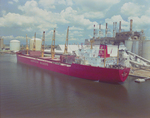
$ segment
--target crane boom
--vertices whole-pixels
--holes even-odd
[[[55,28],[54,28],[52,40],[51,49],[51,58],[54,59],[55,55]]]
[[[28,42],[27,35],[26,33],[26,47],[27,53],[28,55],[28,50],[29,50],[28,46]]]
[[[95,40],[95,24],[94,26],[94,30],[93,35],[93,39],[90,40],[91,45],[91,49],[93,49],[93,44]]]
[[[35,32],[34,38],[33,47],[33,51],[37,50],[36,49],[36,34]]]
[[[45,31],[43,31],[42,43],[41,50],[41,57],[44,57],[44,53],[45,41]]]
[[[69,31],[69,27],[68,25],[67,32],[65,45],[64,54],[67,54],[68,52],[68,37]]]

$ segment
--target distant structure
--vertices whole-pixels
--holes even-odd
[[[10,43],[10,50],[13,51],[19,51],[20,49],[20,41],[16,40],[11,40]]]
[[[99,31],[100,29],[99,33],[99,37],[95,37],[95,40],[93,44],[94,45],[105,44],[103,43],[110,44],[108,43],[113,44],[118,44],[122,42],[125,44],[125,41],[129,39],[134,40],[145,40],[144,32],[143,31],[139,32],[136,32],[132,31],[132,27],[133,21],[131,18],[130,23],[130,31],[128,31],[122,32],[121,29],[122,31],[121,26],[121,20],[119,23],[119,32],[117,32],[117,22],[113,22],[113,37],[108,36],[109,31],[108,24],[109,23],[106,23],[105,36],[106,37],[102,37],[101,33],[102,35],[101,28],[101,23],[99,26]],[[85,45],[88,45],[90,41],[88,41],[88,39],[85,39]],[[91,41],[92,39],[92,38],[90,39]]]
[[[117,32],[117,22],[113,22],[113,37],[109,37],[108,34],[108,25],[106,22],[105,37],[100,37],[102,36],[96,37],[95,38],[95,39],[93,43],[93,45],[108,44],[119,44],[123,43],[129,51],[134,53],[145,58],[146,59],[150,60],[150,40],[145,40],[145,35],[143,30],[139,31],[141,32],[133,31],[132,29],[133,21],[131,18],[130,23],[130,27],[129,31],[122,31],[121,26],[121,20],[119,23],[119,32]],[[85,39],[85,45],[90,45],[90,41],[87,39]],[[99,34],[101,34],[101,26],[99,26]],[[91,40],[94,38],[89,39]]]
[[[33,50],[35,46],[35,48],[36,51],[41,51],[42,40],[38,38],[33,38],[31,39],[30,40],[30,50]]]
[[[3,38],[0,37],[0,49],[4,48]]]

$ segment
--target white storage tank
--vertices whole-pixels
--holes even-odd
[[[139,45],[139,41],[137,40],[133,40],[133,45],[132,52],[138,55],[139,55],[139,47],[140,49]]]
[[[41,51],[41,48],[42,40],[38,38],[35,38],[36,41],[35,48],[36,46],[35,50],[37,51]],[[30,39],[30,50],[33,50],[34,38],[32,39]]]
[[[143,55],[142,53],[143,58],[150,60],[150,40],[144,40],[143,43]]]
[[[20,49],[20,41],[16,40],[11,40],[10,43],[10,50],[13,51],[19,51]]]
[[[125,47],[131,52],[132,52],[132,48],[133,42],[132,40],[125,40]]]

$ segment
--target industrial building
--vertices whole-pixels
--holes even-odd
[[[129,31],[122,31],[121,26],[121,20],[119,23],[119,32],[117,32],[117,26],[116,28],[117,23],[115,21],[113,24],[113,37],[108,37],[108,30],[107,25],[108,25],[106,22],[105,37],[100,37],[101,31],[101,26],[99,26],[99,37],[95,37],[95,30],[94,28],[93,38],[89,39],[91,40],[85,39],[85,45],[90,45],[92,40],[93,40],[92,45],[95,46],[93,45],[108,44],[121,44],[121,43],[125,45],[129,51],[130,51],[140,56],[141,56],[146,59],[150,60],[150,40],[145,40],[145,37],[144,32],[142,29],[140,32],[134,31],[132,29],[133,20],[131,18],[130,23],[130,27]],[[94,27],[95,29],[95,26]]]
[[[3,38],[0,37],[0,50],[4,48],[4,45]]]

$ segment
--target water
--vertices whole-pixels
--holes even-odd
[[[52,72],[31,66],[25,65],[26,64],[17,63],[16,57],[15,55],[5,54],[4,55],[0,54],[0,110],[1,118],[98,118],[102,117],[109,118],[142,118],[146,118],[150,117],[150,80],[148,80],[144,83],[138,83],[140,84],[134,82],[135,78],[128,77],[128,78],[124,83],[118,84],[112,84],[100,82],[96,82],[82,79]]]

